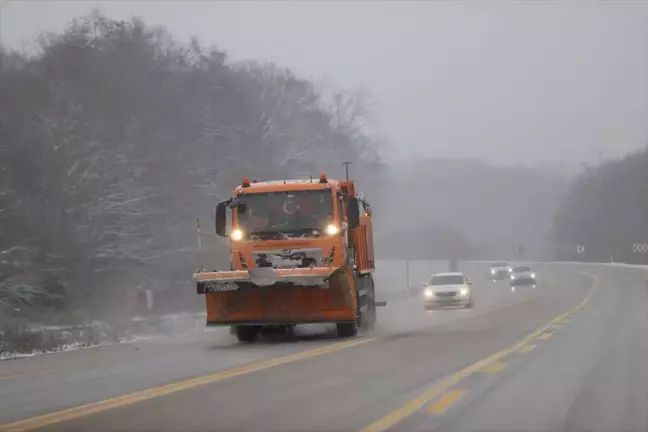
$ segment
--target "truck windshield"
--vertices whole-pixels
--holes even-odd
[[[333,203],[333,196],[331,190],[309,190],[305,191],[287,191],[263,193],[257,193],[240,196],[238,200],[237,212],[240,229],[249,234],[262,233],[291,233],[306,234],[313,230],[320,232],[324,230],[327,225],[334,222]]]

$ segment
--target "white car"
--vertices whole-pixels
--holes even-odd
[[[427,283],[423,286],[422,295],[422,299],[425,309],[431,309],[443,306],[461,306],[467,308],[473,308],[472,286],[472,282],[469,282],[462,272],[452,272],[450,273],[441,273],[433,274]]]
[[[532,285],[534,288],[537,284],[536,275],[529,266],[515,266],[512,270],[510,277],[510,286],[527,285]]]

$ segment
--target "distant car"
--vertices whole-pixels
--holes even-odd
[[[441,273],[433,274],[427,283],[423,286],[422,295],[422,299],[425,309],[431,309],[444,306],[461,306],[467,308],[473,308],[472,286],[472,282],[469,282],[462,272],[450,272],[448,273]]]
[[[527,285],[531,285],[535,287],[537,283],[536,275],[529,266],[517,266],[513,267],[509,277],[510,277],[510,286]]]
[[[489,276],[491,280],[505,280],[509,278],[512,270],[508,264],[504,262],[496,262],[491,265],[489,271]]]

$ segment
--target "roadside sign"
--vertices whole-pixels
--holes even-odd
[[[580,254],[585,252],[585,247],[581,245],[577,245],[576,250],[577,248],[577,253],[579,253]]]
[[[636,253],[648,253],[648,243],[643,243],[638,244],[633,244],[633,252]]]

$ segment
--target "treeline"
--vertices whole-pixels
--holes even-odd
[[[216,268],[219,258],[227,261],[227,253],[215,239],[205,238],[201,255],[196,247],[196,217],[202,218],[203,232],[213,232],[213,207],[242,177],[279,178],[328,170],[337,176],[344,172],[340,162],[353,160],[370,184],[379,185],[381,166],[371,134],[367,131],[368,109],[361,93],[337,93],[325,99],[313,84],[274,64],[231,63],[221,49],[203,47],[196,39],[187,44],[178,44],[164,28],[151,27],[139,20],[117,21],[95,13],[71,23],[63,33],[43,35],[39,40],[40,53],[34,57],[0,50],[0,309],[0,317],[19,310],[123,310],[140,288],[171,288],[195,297],[189,277],[199,264]]]
[[[648,244],[648,147],[621,158],[603,163],[599,166],[586,168],[565,196],[555,216],[552,235],[555,258],[561,260],[596,261],[601,262],[614,261],[618,262],[648,264],[648,253],[633,251],[633,244]],[[580,254],[576,249],[579,245],[585,248]]]

